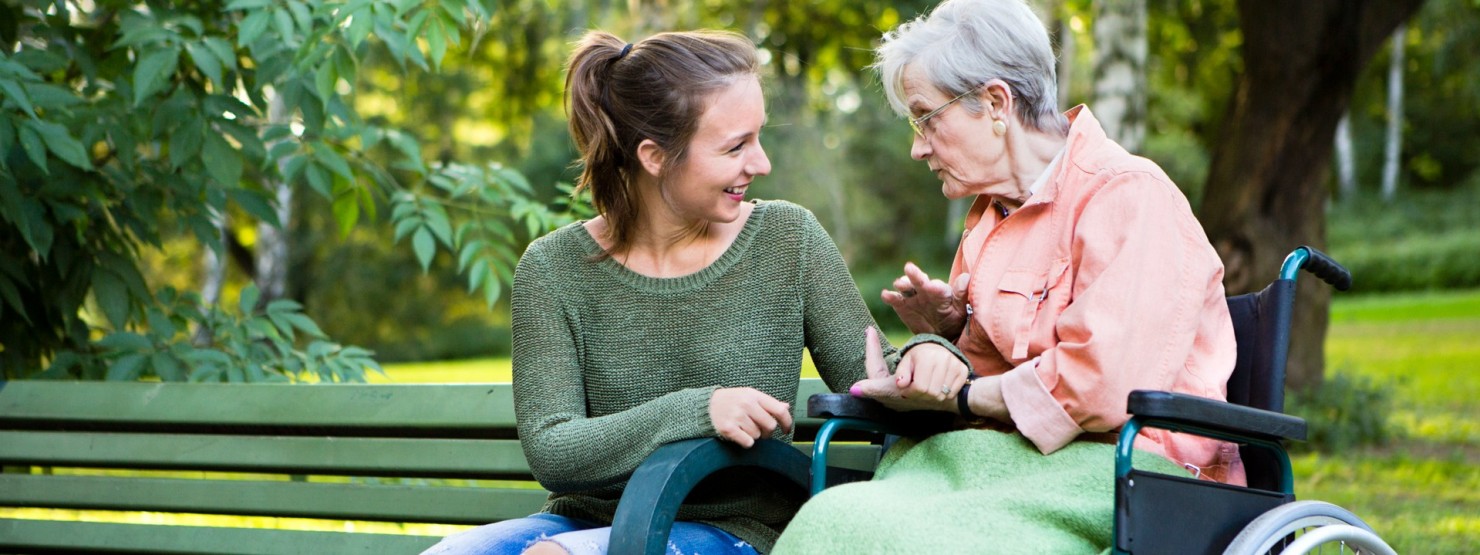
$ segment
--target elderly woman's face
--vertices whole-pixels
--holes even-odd
[[[911,152],[913,158],[924,161],[941,181],[943,196],[953,199],[982,194],[1004,194],[1010,192],[1005,188],[1009,174],[1003,139],[991,132],[992,119],[986,111],[974,112],[964,105],[966,98],[947,105],[956,96],[938,89],[918,66],[907,66],[903,75],[905,99],[912,118],[918,118],[946,106],[920,125],[921,133],[914,136]],[[981,98],[979,89],[975,96]]]

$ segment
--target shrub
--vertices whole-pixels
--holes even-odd
[[[1339,372],[1327,377],[1321,386],[1312,390],[1292,392],[1287,412],[1305,419],[1309,427],[1309,437],[1304,445],[1297,444],[1297,448],[1328,452],[1339,452],[1356,446],[1384,444],[1391,436],[1393,428],[1389,419],[1392,400],[1390,391],[1371,379]]]

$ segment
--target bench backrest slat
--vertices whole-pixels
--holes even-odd
[[[0,474],[0,506],[29,506],[87,510],[118,510],[339,519],[400,522],[427,522],[461,524],[481,524],[522,517],[537,512],[547,497],[545,490],[501,487],[450,487],[348,483],[184,479],[99,476]]]
[[[395,438],[343,438],[283,437],[139,434],[98,432],[0,431],[0,460],[10,464],[30,464],[40,466],[224,471],[229,472],[271,472],[293,474],[325,474],[502,479],[528,479],[530,472],[518,440],[417,439]]]
[[[17,546],[16,552],[103,553],[197,554],[208,553],[243,555],[308,554],[358,554],[417,553],[437,542],[439,538],[422,536],[383,534],[355,534],[285,530],[117,524],[92,522],[63,522],[17,519],[0,519],[0,538],[4,544]]]
[[[205,428],[222,433],[270,430],[276,434],[343,434],[356,435],[470,437],[516,437],[511,384],[331,385],[309,385],[134,383],[49,381],[0,381],[0,419],[6,427],[42,427],[77,426],[124,431],[151,430],[175,431]]]

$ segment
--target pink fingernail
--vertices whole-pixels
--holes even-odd
[[[862,397],[863,393],[861,387],[857,385],[855,385],[850,388],[850,394],[855,397]]]

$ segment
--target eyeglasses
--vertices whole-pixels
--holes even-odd
[[[960,94],[926,114],[917,118],[909,118],[908,121],[915,134],[921,138],[925,138],[924,127],[927,121],[936,116],[961,99],[981,88],[981,85],[977,85]]]

